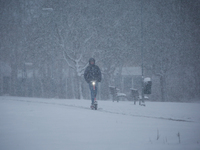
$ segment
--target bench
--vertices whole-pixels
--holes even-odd
[[[114,86],[109,86],[110,92],[110,93],[112,96],[112,101],[114,102],[115,101],[119,102],[120,99],[122,99],[126,98],[127,100],[126,94],[124,93],[120,93],[118,88],[117,88]]]
[[[134,101],[134,105],[137,103],[135,102],[139,100],[139,93],[137,89],[131,88],[130,91],[131,89],[131,93],[130,100]]]

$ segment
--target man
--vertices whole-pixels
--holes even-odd
[[[95,64],[95,60],[94,58],[90,58],[89,60],[89,64],[86,69],[84,73],[84,77],[86,81],[89,85],[89,86],[91,93],[91,98],[92,102],[91,107],[95,106],[94,105],[94,100],[96,100],[97,90],[98,82],[101,82],[101,72],[98,66],[96,65]],[[92,81],[96,81],[96,84],[94,85],[92,85]],[[93,86],[95,86],[95,90],[94,91]]]

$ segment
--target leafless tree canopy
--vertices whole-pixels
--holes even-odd
[[[141,66],[143,59],[144,69],[144,75],[152,78],[153,85],[151,99],[157,101],[175,101],[196,99],[200,98],[200,0],[169,0],[165,1],[161,0],[126,0],[122,1],[118,0],[27,0],[0,0],[0,62],[1,62],[0,79],[1,86],[0,91],[0,95],[7,94],[17,96],[49,97],[89,99],[88,86],[84,80],[82,75],[90,57],[94,57],[103,74],[103,78],[99,92],[100,99],[109,99],[109,85],[117,86],[122,80],[121,74],[116,75],[116,68]],[[5,72],[2,68],[3,64],[10,66],[11,70],[10,75],[4,76]],[[119,85],[118,89],[124,89]],[[137,86],[138,90],[142,87]]]

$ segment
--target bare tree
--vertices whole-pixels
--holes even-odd
[[[81,99],[83,98],[82,89],[82,83],[81,78],[85,69],[87,64],[85,60],[88,56],[86,55],[94,55],[91,53],[95,53],[90,51],[91,39],[92,41],[95,35],[95,31],[92,27],[87,24],[87,19],[83,16],[81,16],[81,9],[82,8],[78,7],[76,12],[72,12],[70,13],[66,16],[60,16],[60,24],[57,24],[57,35],[56,33],[57,42],[59,45],[61,49],[63,58],[67,64],[74,72],[74,77],[75,77],[72,84],[74,85],[74,94],[75,96],[77,94],[76,98]]]

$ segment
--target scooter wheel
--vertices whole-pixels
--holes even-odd
[[[95,110],[97,110],[97,104],[95,104]]]

